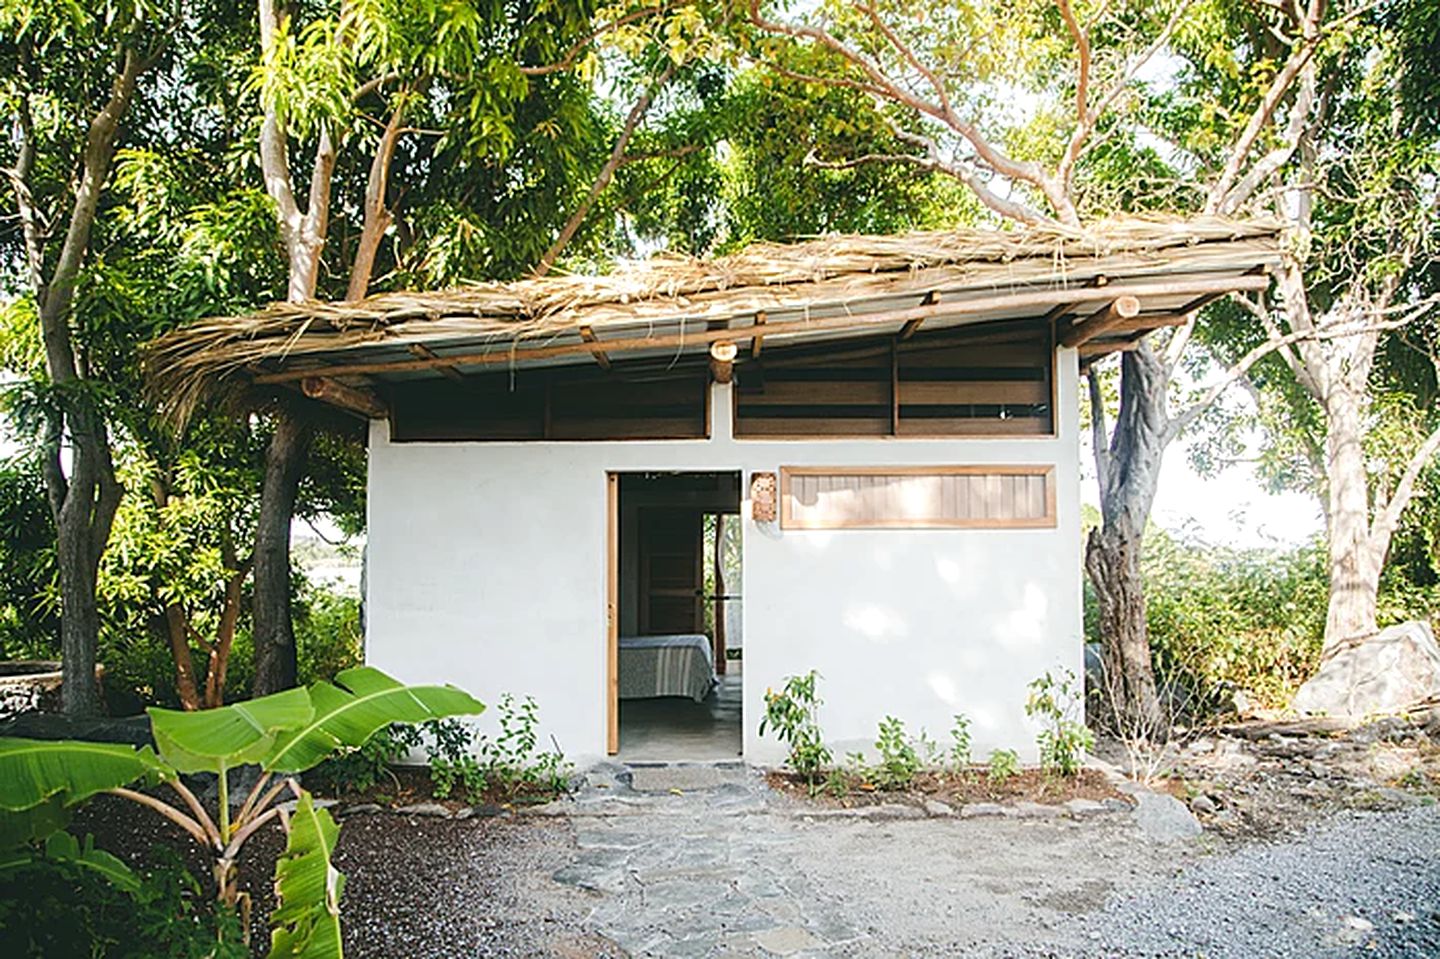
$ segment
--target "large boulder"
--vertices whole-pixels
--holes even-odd
[[[1349,643],[1324,659],[1317,674],[1301,686],[1294,699],[1294,708],[1301,713],[1354,717],[1404,712],[1440,695],[1440,649],[1428,623],[1411,621],[1389,627],[1370,637]]]

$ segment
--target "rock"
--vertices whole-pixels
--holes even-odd
[[[1216,803],[1205,794],[1199,794],[1191,799],[1190,804],[1190,808],[1194,813],[1204,815],[1214,815],[1218,810]]]
[[[418,803],[396,808],[395,813],[403,815],[438,818],[451,818],[452,814],[448,808],[441,804],[432,802]]]
[[[324,809],[339,806],[339,800],[323,798],[312,798],[312,804],[315,809]],[[281,802],[276,804],[277,808],[283,809],[286,813],[293,814],[298,806],[298,800],[292,799],[287,801]]]
[[[1021,801],[1013,806],[1009,814],[1019,818],[1040,818],[1047,819],[1060,817],[1064,811],[1058,806],[1025,801]]]
[[[926,799],[924,803],[924,809],[927,814],[933,817],[950,817],[956,814],[953,807],[946,803],[935,799]]]
[[[534,806],[523,809],[524,814],[535,816],[562,816],[573,810],[573,804],[561,801],[554,801]]]
[[[506,811],[502,806],[492,803],[484,803],[461,811],[470,815],[464,818],[474,817],[479,818],[490,818],[503,815]],[[457,813],[457,818],[461,818]]]
[[[1342,918],[1342,923],[1348,928],[1360,932],[1368,932],[1373,931],[1374,925],[1370,921],[1358,916],[1351,915]]]
[[[1107,812],[1115,813],[1120,812],[1130,812],[1134,808],[1133,804],[1114,798],[1107,798],[1100,802]]]
[[[791,926],[774,928],[755,934],[754,941],[767,952],[776,955],[785,956],[819,947],[823,944],[803,928]]]
[[[1199,822],[1184,803],[1169,795],[1147,791],[1135,793],[1137,804],[1134,814],[1136,823],[1148,839],[1161,842],[1168,842],[1195,838],[1201,834],[1202,828]]]
[[[866,818],[874,820],[891,820],[924,818],[925,812],[918,807],[894,803],[886,803],[876,806],[868,807]]]
[[[1108,812],[1106,806],[1101,802],[1083,798],[1075,798],[1064,803],[1065,809],[1070,816],[1077,819],[1087,818]]]
[[[383,808],[379,805],[375,803],[361,803],[344,807],[338,811],[338,815],[345,817],[376,814],[382,812]]]
[[[1416,918],[1415,914],[1407,911],[1398,911],[1392,914],[1392,920],[1398,924],[1409,924],[1415,922]]]
[[[990,802],[966,803],[960,810],[960,818],[996,817],[1005,815],[1005,808],[999,804]]]
[[[1361,716],[1402,712],[1432,697],[1440,696],[1440,648],[1427,622],[1411,621],[1386,628],[1376,635],[1347,644],[1324,662],[1317,674],[1300,687],[1292,704],[1298,712],[1339,716]]]

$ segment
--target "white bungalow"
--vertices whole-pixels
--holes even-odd
[[[869,744],[886,714],[942,738],[958,712],[971,718],[977,754],[1000,746],[1034,757],[1034,730],[1023,712],[1027,683],[1048,670],[1083,668],[1078,378],[1083,366],[1229,292],[1265,289],[1278,245],[1269,225],[1208,220],[1183,223],[1120,222],[1085,235],[969,232],[824,239],[792,246],[760,246],[718,261],[659,260],[600,277],[563,277],[428,293],[379,295],[357,303],[279,305],[188,342],[185,362],[253,388],[287,387],[369,418],[367,660],[408,682],[455,682],[490,703],[506,691],[537,698],[544,734],[580,763],[619,753],[620,759],[777,761],[784,749],[757,734],[766,690],[812,668],[821,673],[822,727],[839,752]],[[243,344],[248,364],[235,372],[234,351]]]

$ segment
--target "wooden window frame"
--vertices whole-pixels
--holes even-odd
[[[854,467],[824,466],[780,466],[780,528],[788,530],[894,529],[1053,529],[1058,527],[1055,464],[986,464],[980,465],[864,466]],[[970,476],[990,474],[1043,476],[1045,484],[1045,513],[1042,517],[1005,519],[999,518],[912,519],[906,518],[816,523],[797,519],[793,513],[792,478],[796,476]]]
[[[730,405],[732,440],[738,443],[752,443],[808,441],[933,441],[937,440],[968,441],[1053,440],[1060,438],[1059,379],[1060,375],[1058,342],[1055,333],[1055,324],[1053,319],[1043,333],[1049,340],[1046,360],[1050,402],[1049,426],[1046,430],[1023,431],[1012,429],[997,429],[993,432],[979,431],[963,432],[911,429],[902,429],[899,407],[899,375],[898,336],[891,337],[890,430],[883,433],[837,430],[833,432],[817,431],[799,433],[743,434],[739,433],[741,390],[731,388]],[[909,423],[924,422],[911,419]]]

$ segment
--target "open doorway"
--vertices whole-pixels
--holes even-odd
[[[610,750],[625,761],[717,761],[737,758],[742,752],[741,715],[744,631],[741,567],[740,478],[739,472],[689,472],[612,473],[610,484],[612,528],[610,556]]]

